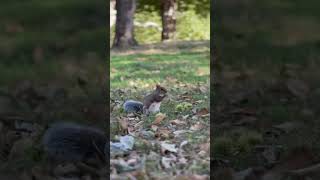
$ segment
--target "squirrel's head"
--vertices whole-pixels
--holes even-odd
[[[166,96],[167,90],[163,87],[158,84],[156,86],[156,91],[160,97],[164,98]]]

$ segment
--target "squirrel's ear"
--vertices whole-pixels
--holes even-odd
[[[160,88],[160,85],[158,84],[156,84],[156,88]]]

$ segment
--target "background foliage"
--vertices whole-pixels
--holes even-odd
[[[210,0],[191,1],[193,0],[178,0],[177,25],[177,40],[210,40]],[[152,22],[156,23],[161,27],[160,5],[160,1],[156,0],[139,0],[137,6],[137,10],[135,16],[135,21],[141,23]],[[149,28],[135,27],[135,35],[138,42],[142,44],[146,43],[150,43],[159,42],[161,39],[161,32],[156,28],[151,27]],[[112,42],[114,35],[114,26],[111,29],[111,36],[110,41]]]

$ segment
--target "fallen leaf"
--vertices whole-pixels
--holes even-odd
[[[171,133],[168,129],[164,128],[161,128],[160,130],[159,128],[155,136],[163,139],[168,139],[169,138]]]
[[[192,131],[188,130],[176,130],[178,131],[175,131],[172,133],[176,136],[178,136]]]
[[[161,163],[164,168],[167,169],[171,168],[171,164],[172,160],[171,158],[163,157],[161,159]]]
[[[180,147],[180,149],[187,144],[188,144],[188,141],[184,140],[185,141],[181,142],[179,149]]]
[[[175,177],[174,180],[208,180],[211,178],[207,175],[179,175]],[[214,179],[216,179],[215,177]]]
[[[207,152],[203,151],[201,151],[197,154],[201,157],[205,157],[207,154]]]
[[[154,132],[151,131],[147,131],[143,130],[138,134],[141,134],[139,135],[145,139],[153,139],[155,135]]]
[[[128,119],[126,118],[118,118],[118,121],[122,130],[125,131],[129,130],[128,129]]]
[[[306,98],[306,97],[309,92],[309,88],[303,81],[295,79],[289,79],[286,84],[288,89],[290,92],[291,93],[295,96],[303,99]]]
[[[204,128],[203,124],[202,124],[199,122],[198,122],[189,128],[191,129],[189,130],[196,131],[200,130]]]
[[[184,120],[185,120],[191,115],[186,115],[181,118]]]
[[[158,130],[158,126],[156,125],[151,125],[151,129],[155,132]]]
[[[178,150],[177,149],[175,144],[171,144],[163,142],[161,144],[161,151],[164,155],[166,151],[173,152],[173,153],[177,153]]]
[[[172,120],[169,122],[173,125],[184,125],[187,123],[184,121],[182,121],[178,119],[174,119],[176,120]]]
[[[207,115],[209,112],[207,108],[203,108],[199,110],[196,114],[196,115],[200,116]]]
[[[183,165],[187,164],[188,160],[185,158],[183,157],[178,159],[178,164],[183,164]]]
[[[154,121],[153,124],[158,125],[166,118],[166,115],[161,113],[158,113],[156,116]]]
[[[125,135],[127,136],[121,136],[120,138],[120,142],[111,142],[110,140],[110,155],[112,156],[121,155],[126,153],[132,149],[134,145],[134,141],[135,141],[133,137],[131,136]]]
[[[207,152],[211,151],[210,150],[210,143],[205,143],[200,145],[200,150]]]
[[[200,86],[199,89],[201,93],[206,93],[208,91],[207,87],[203,86]]]

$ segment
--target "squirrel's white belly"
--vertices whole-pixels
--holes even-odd
[[[149,106],[149,107],[148,111],[152,113],[155,113],[160,111],[160,108],[161,102],[155,102],[153,103]]]

